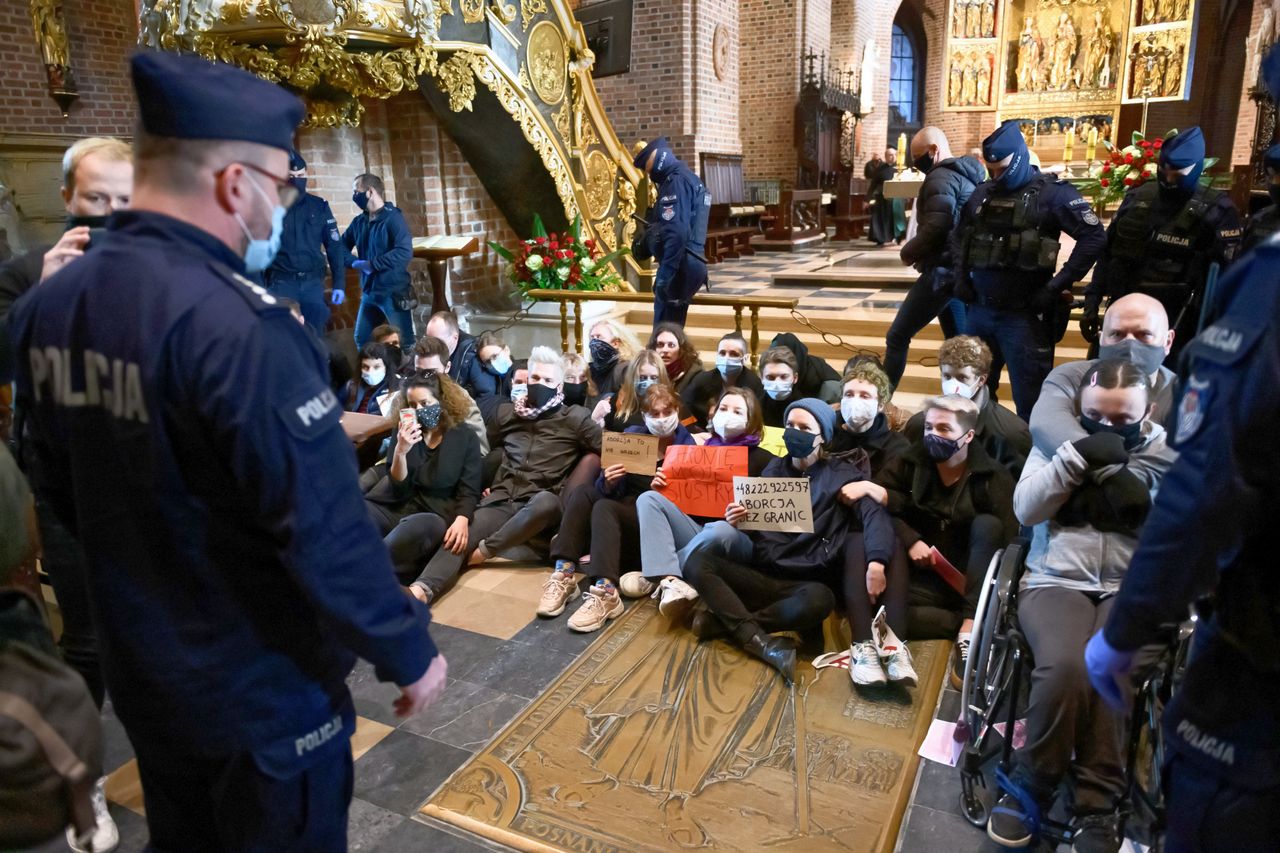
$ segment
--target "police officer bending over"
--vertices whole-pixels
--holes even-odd
[[[1146,293],[1163,304],[1175,334],[1173,347],[1165,363],[1176,369],[1178,352],[1193,338],[1199,320],[1200,304],[1211,263],[1224,267],[1233,259],[1242,234],[1239,216],[1226,193],[1200,184],[1205,154],[1204,140],[1199,127],[1192,127],[1166,139],[1161,148],[1157,178],[1127,192],[1107,231],[1107,247],[1086,290],[1081,329],[1086,338],[1095,342],[1100,325],[1099,310],[1102,299],[1113,300],[1128,293]]]
[[[442,692],[447,670],[428,633],[429,611],[398,588],[386,550],[363,507],[354,459],[319,347],[283,306],[243,276],[272,262],[270,242],[297,190],[286,179],[290,141],[304,110],[299,100],[248,72],[185,55],[155,52],[132,58],[133,83],[141,106],[133,208],[111,217],[105,242],[28,293],[12,311],[19,400],[34,422],[33,442],[56,509],[84,546],[108,689],[136,752],[152,846],[166,851],[345,850],[354,709],[344,682],[357,654],[373,662],[380,677],[402,686],[396,712],[412,715]]]
[[[1273,203],[1252,214],[1249,218],[1242,242],[1241,251],[1247,251],[1266,241],[1274,234],[1280,231],[1280,143],[1268,149],[1264,159],[1264,167],[1268,181],[1268,193]]]
[[[632,252],[638,260],[658,259],[654,282],[654,325],[668,321],[684,326],[691,297],[707,282],[707,268],[703,258],[711,201],[711,196],[699,178],[674,155],[666,137],[650,141],[635,157],[634,165],[647,173],[658,189],[658,201],[648,212],[645,229],[633,239]]]
[[[271,266],[263,275],[267,288],[273,296],[293,299],[299,303],[306,322],[317,334],[323,334],[329,318],[329,310],[324,301],[324,279],[327,263],[332,279],[333,305],[340,305],[345,297],[344,264],[344,251],[336,221],[327,201],[306,191],[307,179],[306,162],[296,150],[290,150],[289,180],[299,191],[299,198],[288,210],[284,219],[279,249]]]
[[[1027,421],[1044,380],[1053,366],[1054,346],[1065,330],[1072,285],[1083,277],[1105,246],[1105,233],[1093,211],[1072,185],[1042,173],[1033,164],[1017,121],[1007,121],[983,141],[983,155],[992,178],[977,187],[963,207],[950,251],[956,267],[956,296],[970,304],[966,319],[967,333],[984,339],[998,362],[1008,364],[1017,415]],[[1077,241],[1071,255],[1056,274],[1060,234],[1064,231]],[[992,382],[998,380],[999,368],[992,369]]]

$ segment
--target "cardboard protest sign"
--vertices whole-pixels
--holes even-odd
[[[747,447],[712,447],[691,445],[669,446],[661,469],[668,485],[660,492],[685,513],[695,516],[722,517],[726,506],[733,501],[733,477],[747,475]]]
[[[764,426],[762,442],[761,440],[759,447],[777,456],[785,457],[787,454],[783,438],[784,430],[779,427]]]
[[[734,501],[749,510],[746,518],[737,525],[739,530],[748,530],[805,533],[813,532],[813,512],[809,478],[804,477],[792,478],[766,477],[733,477]]]
[[[620,464],[625,466],[628,474],[637,474],[652,475],[656,473],[659,456],[659,438],[655,435],[604,431],[602,437],[601,466],[605,468]]]

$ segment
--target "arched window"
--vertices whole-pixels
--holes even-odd
[[[904,3],[893,23],[890,62],[890,89],[888,101],[888,143],[895,146],[901,133],[910,137],[923,126],[923,89],[925,41],[919,21],[908,14]]]

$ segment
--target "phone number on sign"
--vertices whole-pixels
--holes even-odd
[[[778,482],[776,483],[742,483],[737,486],[737,490],[744,496],[759,495],[798,494],[808,491],[808,482]]]

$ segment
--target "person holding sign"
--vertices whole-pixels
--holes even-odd
[[[912,685],[917,679],[906,645],[898,646],[882,664],[873,636],[872,615],[877,601],[886,607],[894,633],[903,633],[907,584],[905,565],[886,571],[895,548],[891,520],[878,503],[866,496],[851,503],[842,496],[842,488],[866,476],[854,463],[828,457],[825,449],[836,429],[836,417],[829,404],[809,397],[789,405],[784,422],[787,457],[773,460],[761,475],[765,477],[807,477],[811,487],[813,533],[757,532],[752,537],[752,558],[747,564],[706,548],[693,553],[685,567],[685,578],[696,588],[709,610],[695,616],[693,630],[701,639],[729,635],[747,651],[777,669],[789,684],[793,679],[796,656],[794,643],[769,635],[781,631],[811,631],[818,628],[836,603],[832,588],[842,588],[854,640],[850,672],[856,684],[883,683],[887,678]],[[735,502],[725,510],[728,524],[737,525],[747,517],[747,509]]]
[[[1012,513],[1013,478],[1006,468],[988,455],[981,442],[975,440],[980,411],[976,403],[958,395],[931,398],[924,403],[924,435],[908,452],[887,465],[876,480],[888,491],[888,511],[893,515],[897,535],[912,564],[920,569],[912,579],[913,619],[912,636],[957,634],[950,682],[959,689],[968,655],[971,629],[983,580],[993,555],[1018,533]],[[964,572],[963,592],[948,584],[944,577],[951,565]]]
[[[568,619],[569,629],[583,633],[596,631],[624,611],[617,587],[623,562],[638,563],[640,531],[635,499],[650,487],[650,474],[629,473],[627,465],[611,459],[607,443],[602,450],[602,469],[595,483],[577,487],[565,498],[563,520],[551,552],[556,566],[546,581],[536,614],[543,617],[557,617],[578,593],[578,563],[585,554],[590,553],[590,585],[578,610]],[[679,402],[669,384],[651,386],[644,397],[643,426],[628,427],[625,433],[655,437],[659,454],[671,446],[696,445],[692,436],[679,421]]]
[[[695,592],[682,578],[684,565],[694,551],[713,544],[736,560],[749,563],[751,556],[751,540],[730,526],[713,524],[721,515],[714,517],[692,516],[681,509],[663,489],[668,485],[661,471],[652,480],[652,490],[639,495],[636,504],[640,527],[645,533],[641,540],[641,571],[624,573],[619,587],[625,596],[635,598],[646,596],[660,588],[659,611],[672,618],[679,615]],[[741,448],[746,455],[748,476],[759,476],[775,456],[759,446],[763,435],[760,407],[756,397],[747,389],[730,389],[720,397],[710,424],[712,433],[704,445],[709,448]],[[717,542],[721,534],[729,536],[729,542]]]

